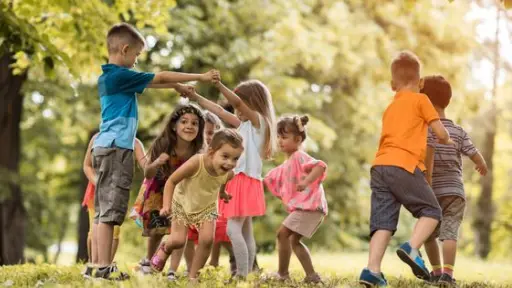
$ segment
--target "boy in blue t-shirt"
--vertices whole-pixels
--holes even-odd
[[[119,272],[116,266],[111,263],[111,247],[114,225],[122,225],[126,214],[129,198],[129,192],[133,175],[133,159],[132,155],[138,122],[138,110],[136,93],[140,94],[147,88],[173,88],[181,94],[187,94],[193,92],[193,87],[179,84],[184,81],[208,81],[219,80],[219,72],[212,70],[204,74],[190,74],[165,71],[157,73],[144,73],[131,70],[137,62],[137,58],[146,46],[144,37],[132,26],[125,23],[113,25],[107,35],[107,45],[109,57],[108,64],[102,65],[103,74],[98,78],[98,86],[100,99],[102,120],[99,133],[93,144],[93,165],[97,176],[95,196],[95,215],[94,226],[96,238],[92,241],[97,241],[99,266],[96,271],[94,277],[118,280],[129,278],[127,274]]]

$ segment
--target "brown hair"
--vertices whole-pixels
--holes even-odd
[[[108,53],[111,54],[118,53],[120,48],[124,45],[128,44],[129,45],[141,44],[144,47],[146,47],[146,42],[144,38],[136,28],[131,25],[127,23],[120,23],[112,26],[108,32],[107,37],[107,45]]]
[[[221,121],[218,116],[209,111],[205,111],[204,115],[205,121],[213,125],[214,125],[214,129],[217,130],[223,128],[223,125]]]
[[[413,53],[409,51],[402,51],[396,56],[392,62],[391,67],[391,72],[393,81],[399,86],[404,86],[414,81],[419,81],[420,77],[420,73],[421,65],[419,60],[417,56]]]
[[[420,92],[427,95],[432,103],[434,105],[444,109],[449,105],[451,99],[452,93],[451,86],[447,80],[443,77],[439,75],[431,75],[433,76],[428,76],[424,78],[424,85]]]
[[[305,140],[307,136],[306,130],[306,126],[309,121],[309,117],[306,115],[300,116],[294,115],[292,116],[284,116],[280,118],[277,124],[277,131],[278,135],[282,135],[286,133],[290,133],[296,136],[300,136],[302,138],[301,143]]]
[[[197,153],[204,147],[204,130],[205,122],[202,111],[199,107],[191,103],[178,105],[171,114],[165,127],[158,137],[154,141],[150,147],[148,153],[150,156],[150,162],[155,161],[161,153],[173,154],[177,143],[177,135],[175,129],[177,123],[183,114],[193,114],[198,116],[199,120],[199,127],[197,136],[190,144],[189,148],[193,155]],[[168,162],[161,167],[165,176],[169,176],[173,171]]]
[[[264,159],[269,159],[275,151],[277,146],[276,143],[275,120],[275,113],[270,92],[266,86],[259,80],[249,80],[239,84],[234,91],[248,107],[257,112],[263,117],[266,125],[265,138],[264,145],[261,152]]]
[[[209,146],[210,149],[214,152],[220,149],[224,144],[228,144],[232,146],[234,148],[242,148],[243,150],[243,139],[239,132],[233,129],[225,128],[220,130],[219,130],[214,134],[211,142]]]

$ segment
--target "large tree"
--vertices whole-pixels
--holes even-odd
[[[21,90],[25,81],[32,75],[40,80],[57,78],[68,85],[78,81],[86,81],[93,75],[98,74],[99,66],[106,58],[105,34],[109,26],[122,20],[131,21],[141,28],[147,26],[154,27],[157,32],[162,32],[163,23],[169,18],[168,9],[174,5],[174,1],[129,1],[125,0],[111,1],[94,0],[90,1],[26,1],[12,0],[0,2],[0,83],[2,88],[0,92],[0,132],[2,147],[0,158],[2,197],[0,201],[0,264],[12,264],[24,261],[23,252],[25,245],[25,235],[27,212],[24,207],[23,193],[20,189],[19,173],[20,153],[22,145],[20,141],[20,125],[23,115],[23,94]],[[60,94],[55,97],[69,97],[74,94]]]

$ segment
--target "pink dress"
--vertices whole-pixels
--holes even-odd
[[[289,213],[296,210],[307,211],[317,211],[327,215],[328,209],[325,194],[322,183],[326,176],[326,171],[317,179],[312,183],[303,191],[297,191],[296,185],[305,177],[309,174],[314,167],[318,165],[327,168],[326,164],[322,161],[313,158],[303,151],[300,150],[291,155],[291,157],[282,164],[275,168],[269,171],[264,180],[264,182],[272,194],[280,198],[286,206]]]

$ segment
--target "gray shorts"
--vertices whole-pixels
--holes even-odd
[[[466,206],[465,199],[459,196],[444,196],[437,199],[442,209],[443,221],[439,224],[434,232],[429,239],[429,240],[437,238],[442,241],[447,240],[457,240],[458,238],[459,231],[464,215],[465,208]]]
[[[395,232],[397,228],[400,209],[402,205],[416,218],[427,217],[441,220],[441,209],[431,188],[427,182],[424,175],[420,169],[416,168],[413,174],[400,167],[392,166],[374,166],[371,170],[371,187],[372,191],[371,200],[370,236],[378,230],[386,230]]]
[[[95,190],[95,214],[94,223],[106,223],[114,225],[121,225],[125,218],[127,212],[131,185],[133,176],[133,150],[115,147],[111,148],[95,147],[92,153],[92,163],[98,178]]]

